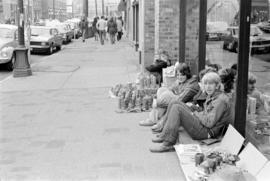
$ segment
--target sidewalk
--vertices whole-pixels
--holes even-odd
[[[0,138],[0,180],[7,180],[185,180],[175,152],[160,154],[150,153],[151,139],[152,135],[149,129],[138,126],[138,122],[147,117],[147,113],[141,113],[117,114],[115,111],[117,107],[117,100],[108,98],[108,89],[118,83],[134,82],[136,75],[139,71],[138,55],[125,39],[115,45],[106,44],[103,46],[91,39],[82,44],[81,40],[76,40],[61,51],[32,66],[33,76],[22,78],[16,78],[10,77],[0,83],[0,102],[1,131]]]

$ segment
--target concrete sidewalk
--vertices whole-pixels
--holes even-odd
[[[147,118],[147,113],[119,114],[115,112],[117,105],[117,100],[108,98],[108,89],[118,83],[134,82],[136,75],[139,71],[138,56],[134,49],[130,47],[128,41],[124,40],[114,45],[106,44],[102,46],[92,38],[83,43],[78,39],[63,50],[47,58],[32,67],[33,76],[22,78],[15,78],[11,77],[1,82],[0,103],[1,130],[0,139],[0,180],[7,180],[140,180],[184,180],[177,156],[175,152],[160,154],[150,153],[148,149],[151,145],[151,129],[138,126],[138,121]]]

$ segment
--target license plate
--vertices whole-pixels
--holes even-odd
[[[265,48],[264,47],[260,47],[260,48],[257,49],[259,50],[265,50]]]

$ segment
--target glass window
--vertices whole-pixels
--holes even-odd
[[[31,28],[31,36],[43,36],[46,35],[44,36],[48,35],[46,36],[50,35],[50,30],[49,29],[41,28]]]

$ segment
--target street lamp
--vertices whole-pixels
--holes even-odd
[[[28,50],[25,46],[24,31],[24,11],[23,0],[18,0],[18,13],[19,11],[18,20],[18,42],[19,46],[15,49],[15,60],[14,64],[13,77],[23,77],[32,75],[32,73],[28,59]]]

